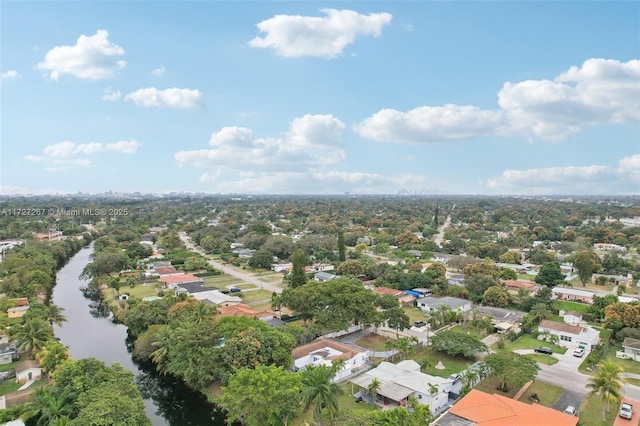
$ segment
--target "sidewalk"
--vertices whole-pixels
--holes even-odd
[[[33,380],[29,380],[22,385],[18,390],[18,391],[26,389],[32,384],[36,381],[32,379]]]

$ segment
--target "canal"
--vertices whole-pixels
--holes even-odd
[[[86,285],[86,281],[79,278],[84,268],[91,260],[93,244],[79,252],[57,273],[57,283],[53,292],[53,303],[65,309],[64,313],[68,321],[61,327],[54,325],[54,333],[69,349],[70,356],[74,359],[93,357],[110,365],[116,361],[135,375],[136,383],[144,398],[146,414],[155,426],[221,426],[225,425],[224,415],[200,393],[192,391],[179,380],[158,374],[152,365],[144,365],[134,362],[127,346],[127,330],[124,325],[112,323],[108,309],[99,302],[85,298],[81,289]]]

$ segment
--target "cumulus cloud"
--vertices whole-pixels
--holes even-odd
[[[0,74],[0,79],[1,81],[17,79],[21,78],[21,76],[17,71],[13,70],[8,70],[8,71],[1,73]]]
[[[74,46],[63,45],[54,47],[46,54],[44,60],[36,65],[36,69],[47,71],[51,79],[58,80],[62,74],[69,74],[81,79],[99,80],[113,77],[117,72],[126,66],[126,61],[119,59],[126,54],[123,48],[113,43],[108,38],[110,33],[101,29],[91,36],[81,35]]]
[[[624,123],[640,120],[640,59],[624,62],[608,59],[589,59],[579,67],[574,66],[559,75],[553,80],[529,80],[516,83],[506,82],[498,94],[498,108],[494,110],[482,110],[474,106],[447,105],[443,106],[422,106],[406,112],[389,109],[383,109],[355,125],[355,131],[363,137],[386,142],[421,143],[461,140],[483,135],[506,136],[517,136],[555,141],[561,141],[580,131],[584,126]]]
[[[593,195],[602,194],[638,194],[640,190],[640,153],[621,159],[616,167],[599,165],[554,167],[519,170],[506,170],[499,176],[488,179],[486,186],[490,189],[500,193],[513,194],[569,194],[580,195],[589,194]]]
[[[160,67],[153,70],[152,73],[155,76],[159,76],[157,77],[163,76],[165,72],[165,68],[164,65],[161,65]]]
[[[28,155],[24,157],[27,161],[42,163],[48,165],[47,170],[59,170],[59,166],[70,167],[74,166],[87,167],[92,165],[91,159],[88,156],[107,151],[116,152],[124,154],[134,154],[142,144],[134,140],[128,140],[105,144],[97,142],[92,142],[80,144],[70,141],[65,141],[49,145],[44,148],[42,155]]]
[[[102,96],[102,100],[112,101],[116,101],[120,99],[122,95],[120,91],[114,91],[111,87],[107,87],[104,91],[104,95]]]
[[[204,108],[204,100],[203,93],[198,90],[174,88],[160,90],[154,87],[140,89],[126,95],[124,100],[130,101],[139,106],[150,107],[163,107],[181,109],[199,109]]]
[[[289,129],[280,136],[263,138],[254,136],[252,130],[244,127],[225,127],[211,135],[209,142],[210,148],[192,151],[180,151],[174,155],[179,166],[206,167],[216,168],[221,167],[238,171],[247,171],[308,170],[336,163],[344,159],[345,155],[341,134],[345,126],[341,121],[331,115],[307,115],[294,119],[290,124]]]
[[[322,9],[323,17],[291,15],[278,15],[257,24],[260,33],[265,33],[264,37],[258,36],[248,43],[252,47],[273,49],[277,55],[284,57],[315,57],[334,58],[340,55],[347,46],[353,43],[357,36],[380,36],[383,27],[391,22],[393,16],[388,13],[373,13],[366,15],[350,10]]]

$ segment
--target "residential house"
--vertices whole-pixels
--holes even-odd
[[[430,312],[438,310],[442,306],[446,306],[453,311],[466,312],[472,310],[472,302],[468,300],[451,297],[447,297],[437,298],[429,296],[417,300],[417,307],[426,312]]]
[[[536,293],[540,286],[532,282],[528,281],[508,280],[504,280],[505,289],[512,295],[517,295],[520,289],[525,289],[530,294]]]
[[[622,345],[624,350],[624,353],[628,355],[629,358],[636,361],[640,361],[640,339],[636,339],[628,337],[627,336],[624,340]]]
[[[26,360],[16,365],[15,372],[16,370],[16,383],[23,384],[28,381],[33,380],[40,380],[42,375],[42,369],[37,361],[33,360]]]
[[[319,282],[323,282],[330,281],[334,279],[338,278],[338,276],[330,273],[321,271],[322,272],[317,272],[314,276],[314,281]]]
[[[563,317],[564,323],[575,325],[587,323],[583,320],[583,314],[577,311],[570,310],[572,311],[560,311],[558,315]]]
[[[246,248],[237,248],[232,250],[232,252],[238,254],[238,257],[242,259],[248,259],[252,258],[254,253],[255,253],[255,250],[250,249]]]
[[[293,367],[294,371],[302,370],[311,365],[317,366],[322,365],[330,366],[339,359],[344,360],[344,366],[341,370],[337,372],[333,379],[334,382],[349,376],[366,365],[369,355],[369,351],[360,351],[350,346],[345,345],[337,341],[323,337],[319,337],[311,343],[294,348],[292,352]]]
[[[595,293],[588,291],[571,288],[560,287],[556,287],[552,289],[552,297],[562,300],[587,303],[591,305],[595,296]]]
[[[330,264],[319,263],[315,263],[314,265],[308,266],[305,267],[305,272],[310,273],[331,271],[335,269],[334,265]]]
[[[10,364],[18,359],[18,355],[15,344],[10,342],[8,336],[5,334],[0,334],[0,365]]]
[[[26,306],[18,306],[10,308],[7,311],[8,318],[12,319],[13,318],[20,318],[24,316],[30,307],[28,305]]]
[[[410,395],[414,395],[420,404],[428,404],[430,411],[434,414],[447,407],[449,395],[453,385],[453,380],[429,375],[421,372],[419,364],[412,360],[406,360],[396,364],[383,361],[376,367],[351,380],[351,382],[365,392],[375,378],[381,383],[377,392],[379,401],[384,405],[406,406]]]
[[[588,326],[581,326],[556,322],[548,320],[542,320],[539,325],[538,332],[558,336],[560,346],[582,346],[588,349],[590,349],[600,342],[600,336],[598,331]]]
[[[390,295],[396,298],[399,302],[399,304],[412,304],[416,299],[415,295],[405,293],[403,291],[386,287],[374,287],[373,290],[376,293],[382,295]]]
[[[620,245],[607,243],[594,243],[593,246],[594,250],[611,251],[627,251],[626,247]]]
[[[235,296],[230,296],[221,292],[217,290],[210,290],[201,292],[191,293],[194,298],[210,305],[217,307],[222,307],[234,305],[242,303],[242,298]]]
[[[254,319],[258,319],[266,321],[271,321],[274,317],[274,313],[270,311],[256,311],[249,306],[243,303],[237,303],[239,304],[224,306],[217,307],[218,317],[233,316],[244,316],[249,317]]]
[[[271,264],[270,268],[272,271],[279,272],[289,271],[293,269],[293,265],[290,261],[286,263],[281,263]]]
[[[416,288],[412,289],[412,291],[418,294],[420,298],[430,296],[434,293],[433,292],[431,289],[421,288]]]
[[[451,407],[447,414],[436,421],[435,426],[508,426],[519,425],[572,426],[577,426],[579,418],[535,403],[529,404],[497,394],[491,394],[473,389]]]
[[[163,283],[166,288],[170,288],[174,289],[178,286],[184,284],[194,283],[201,284],[205,281],[203,279],[191,274],[184,274],[182,273],[178,275],[168,275],[162,276],[157,280],[162,283]]]
[[[477,309],[483,314],[492,318],[492,325],[497,333],[502,334],[512,331],[519,331],[524,316],[524,312],[502,308],[486,306],[482,306]]]

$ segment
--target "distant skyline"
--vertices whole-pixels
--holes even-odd
[[[419,193],[508,195],[640,195],[640,3],[633,1],[611,2],[387,2],[246,2],[242,1],[20,2],[0,1],[0,194],[141,193],[183,192],[253,194],[374,194]]]

